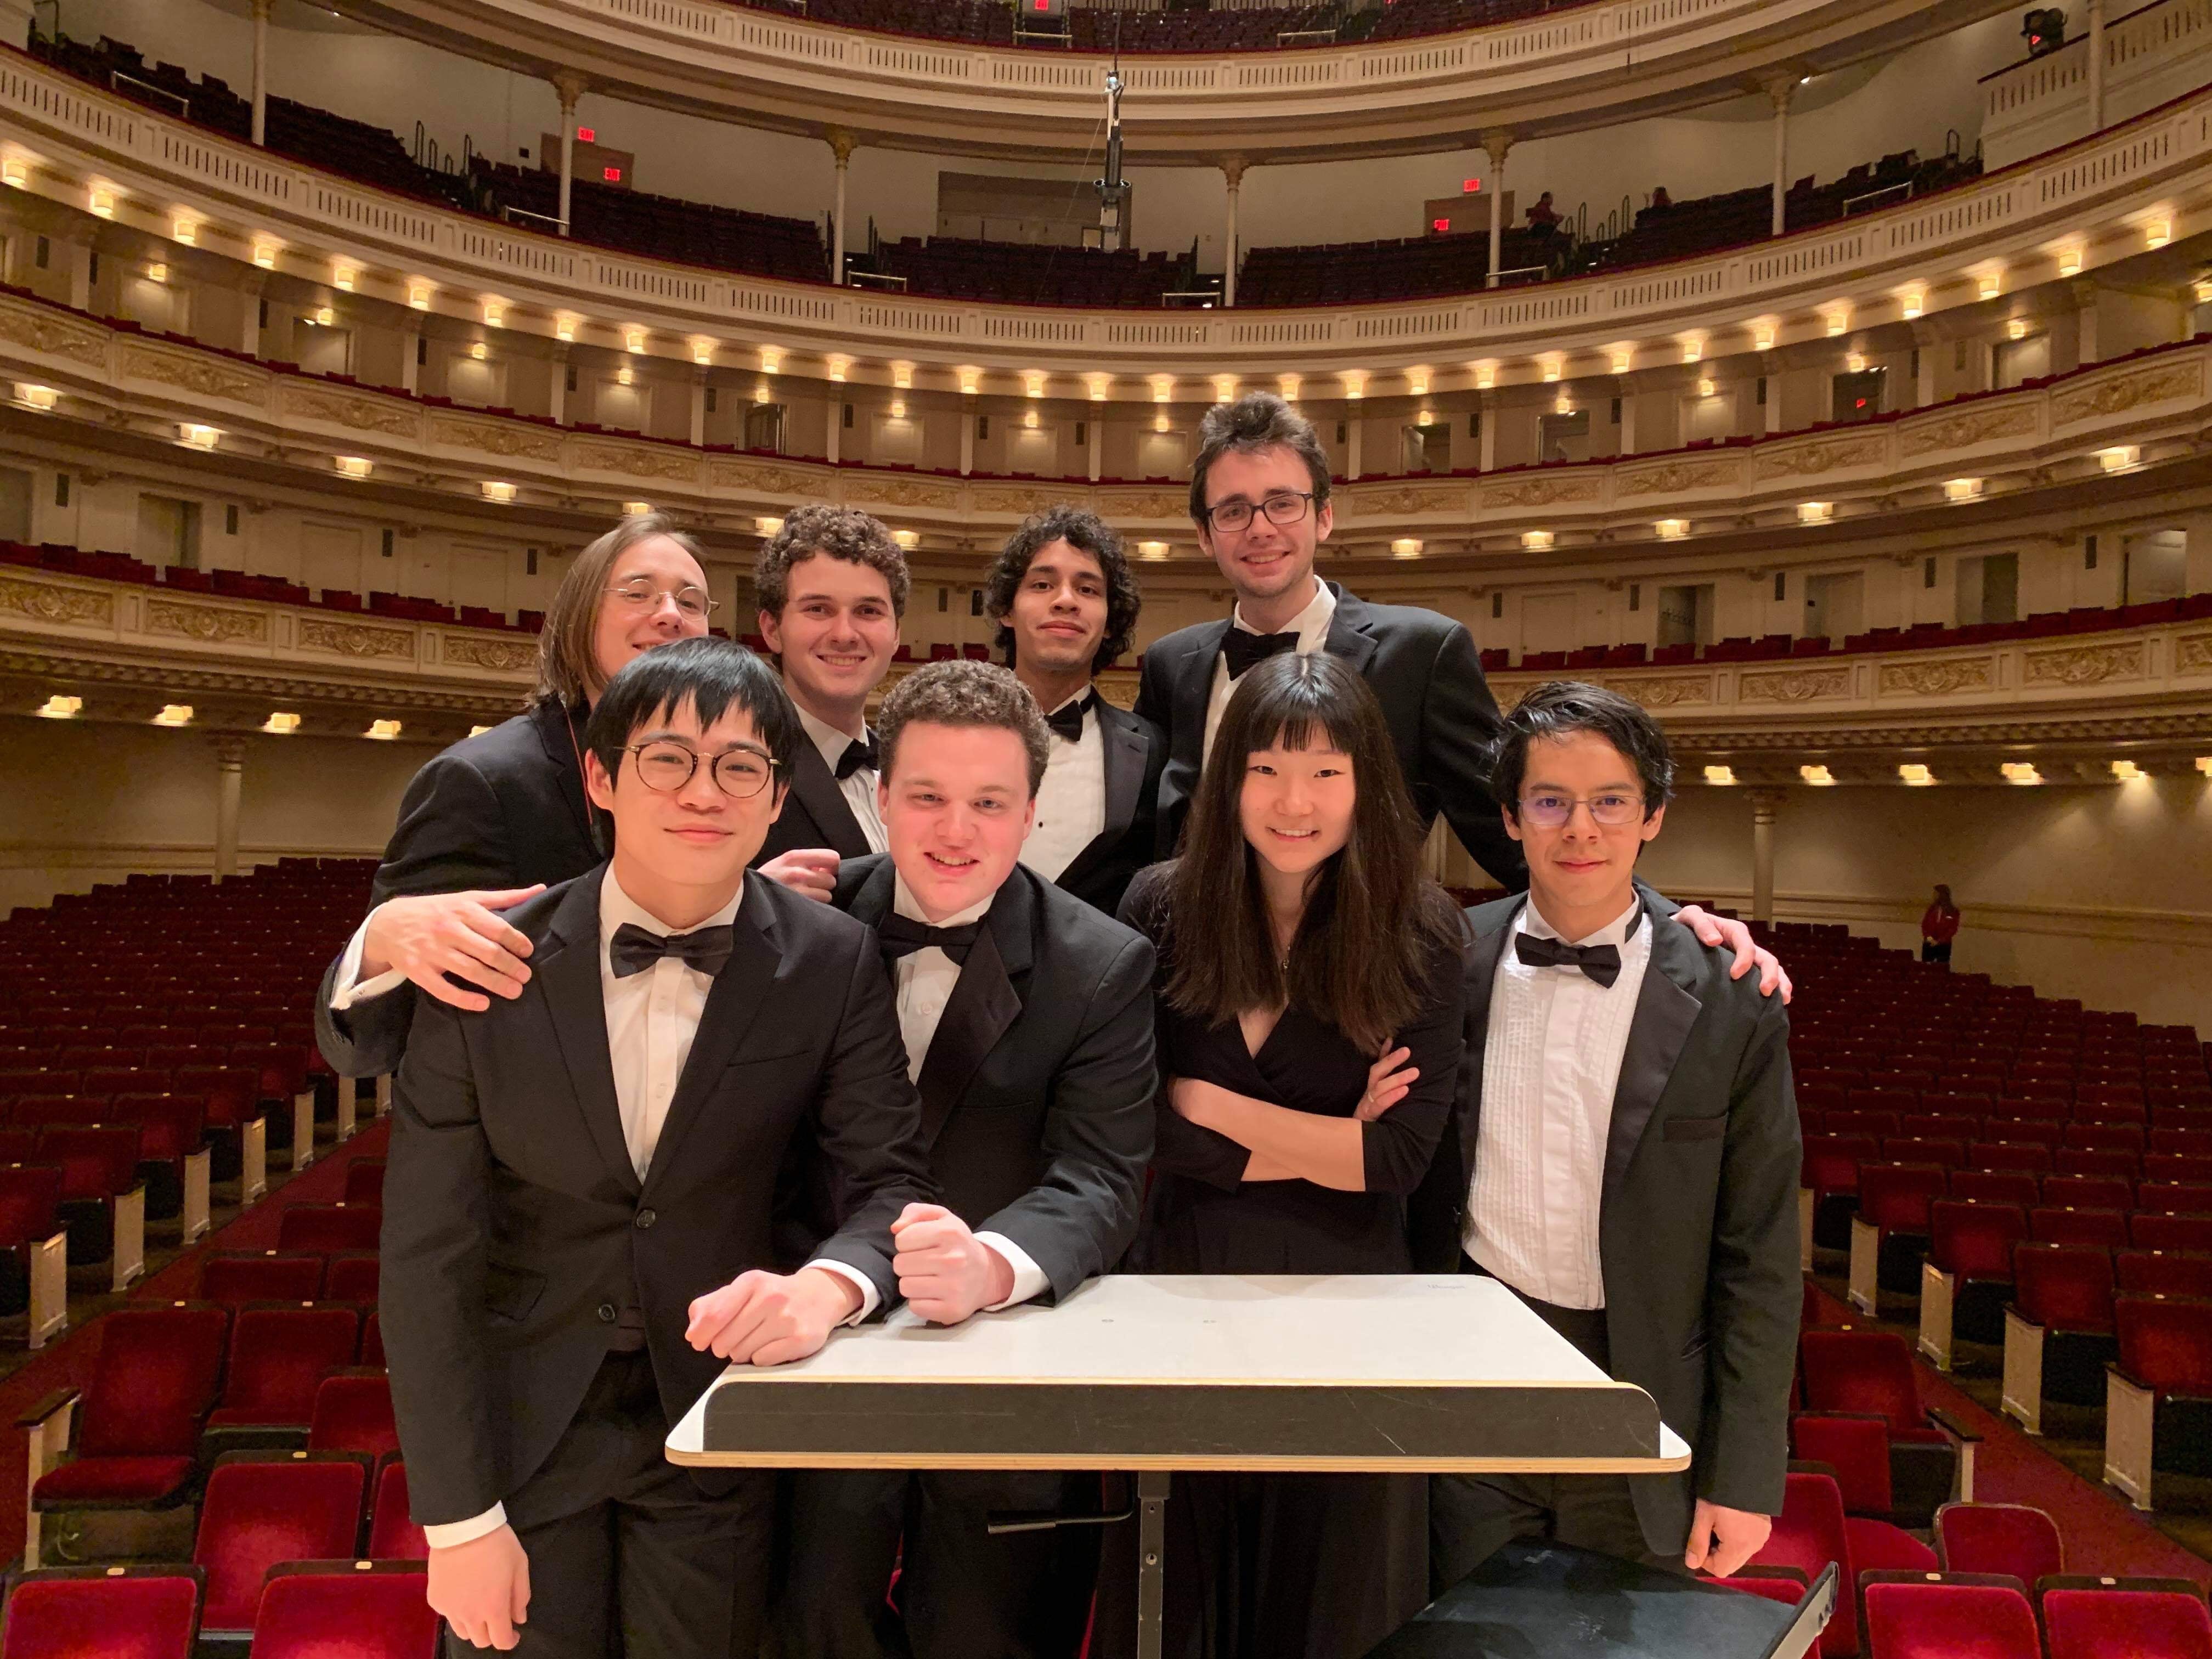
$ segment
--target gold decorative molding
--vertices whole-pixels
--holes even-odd
[[[935,483],[918,479],[885,479],[854,478],[848,483],[845,490],[848,500],[855,503],[870,503],[910,507],[957,508],[960,504],[958,489],[953,485]]]
[[[1880,465],[1887,457],[1887,437],[1876,434],[1844,438],[1830,438],[1799,444],[1790,444],[1757,455],[1757,476],[1761,481],[1796,477],[1815,477],[1842,469]]]
[[[822,501],[827,499],[827,478],[811,471],[746,459],[719,459],[711,465],[709,483],[713,486],[755,490],[766,495],[792,498],[794,505],[799,500]]]
[[[2141,641],[2029,653],[2025,656],[2024,684],[2030,685],[2085,686],[2115,679],[2141,678],[2146,670],[2147,649]]]
[[[24,306],[0,307],[0,338],[43,354],[61,356],[102,368],[107,362],[109,332],[105,329],[90,326]]]
[[[1899,452],[1901,459],[1911,459],[1937,451],[1963,448],[2003,438],[2035,436],[2038,428],[2037,412],[2031,404],[1970,410],[1932,420],[1899,425]]]
[[[34,622],[62,625],[112,627],[115,622],[115,597],[112,593],[0,576],[0,614],[18,616]]]
[[[2212,670],[2212,634],[2184,637],[2177,642],[2176,672],[2191,672]]]
[[[1632,700],[1649,710],[1692,703],[1708,703],[1713,700],[1713,684],[1711,675],[1635,678],[1605,677],[1603,683],[1607,688]]]
[[[1669,495],[1697,489],[1729,487],[1741,483],[1741,463],[1729,460],[1674,463],[1643,469],[1616,471],[1616,495],[1626,499],[1657,494]]]
[[[1394,515],[1399,516],[1439,512],[1465,512],[1468,503],[1467,489],[1464,485],[1440,487],[1407,486],[1389,489],[1353,487],[1346,492],[1346,505],[1360,514]]]
[[[1110,517],[1154,520],[1175,520],[1187,517],[1188,504],[1188,495],[1170,491],[1123,492],[1111,490],[1098,492],[1099,511]]]
[[[324,422],[356,430],[380,433],[409,439],[420,439],[422,422],[419,411],[405,405],[363,397],[349,396],[315,386],[287,383],[282,388],[281,404],[283,414],[304,419]]]
[[[1488,486],[1480,492],[1480,505],[1486,507],[1539,507],[1554,505],[1593,502],[1600,500],[1602,483],[1597,476],[1588,474],[1565,478],[1540,478]]]
[[[2053,428],[2092,418],[2118,413],[2141,404],[2199,395],[2202,388],[2201,364],[2194,361],[2159,365],[2134,373],[2101,380],[2089,386],[2062,389],[2053,394],[2051,404]]]
[[[697,484],[699,478],[699,462],[696,456],[648,446],[627,447],[580,440],[574,445],[571,459],[574,467]]]
[[[202,397],[258,404],[265,402],[268,378],[265,373],[239,368],[204,353],[169,352],[136,345],[126,347],[122,356],[121,374],[155,381]]]
[[[1738,679],[1738,701],[1744,702],[1799,702],[1850,695],[1851,677],[1849,668],[1842,666],[1826,666],[1810,670],[1742,673]]]
[[[213,644],[237,641],[264,642],[269,639],[270,615],[265,612],[185,603],[172,599],[149,597],[147,600],[144,627],[149,634],[175,635]]]
[[[443,636],[443,658],[447,663],[470,665],[500,673],[510,673],[535,667],[539,654],[536,641],[513,641],[450,634]]]
[[[558,465],[562,460],[561,435],[556,431],[538,431],[517,422],[500,422],[434,417],[429,424],[429,442],[497,456],[541,460]]]
[[[1055,491],[1047,487],[988,485],[973,488],[969,502],[973,511],[1025,515],[1048,509],[1059,503],[1078,498],[1081,491],[1064,489]]]
[[[355,659],[389,659],[410,661],[416,658],[416,636],[409,631],[331,621],[315,617],[301,617],[298,629],[298,644],[302,650],[318,651]]]
[[[1896,662],[1881,665],[1877,690],[1880,695],[1947,696],[1970,690],[1988,690],[1995,688],[1995,662],[1993,657],[1920,663]]]

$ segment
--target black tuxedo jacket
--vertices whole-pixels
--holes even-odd
[[[931,1195],[892,997],[872,934],[827,907],[751,877],[737,919],[733,953],[714,982],[645,1179],[639,1181],[625,1145],[605,1029],[599,935],[598,871],[519,906],[511,920],[536,945],[535,971],[521,998],[472,1014],[422,998],[397,1081],[380,1253],[384,1332],[415,1519],[428,1524],[465,1520],[509,1498],[541,1465],[573,1419],[625,1310],[641,1312],[665,1416],[672,1426],[722,1370],[723,1362],[684,1341],[690,1300],[772,1260],[769,1241],[775,1175],[793,1140],[811,1144],[847,1222],[818,1250],[867,1274],[888,1306],[897,1297],[888,1225],[905,1203]]]
[[[1677,906],[1639,884],[1652,945],[1617,1085],[1604,1168],[1599,1239],[1613,1375],[1653,1395],[1663,1420],[1693,1449],[1690,1471],[1630,1481],[1649,1547],[1669,1554],[1684,1547],[1696,1498],[1770,1516],[1780,1512],[1788,1456],[1787,1419],[1802,1297],[1796,1205],[1801,1152],[1784,1002],[1759,994],[1755,975],[1731,981],[1728,951],[1706,947],[1672,920]],[[1455,1268],[1479,1139],[1481,1086],[1496,969],[1524,898],[1512,897],[1469,909],[1461,1132],[1447,1138],[1413,1209],[1415,1261],[1424,1272]]]
[[[1168,759],[1165,735],[1150,721],[1110,704],[1101,695],[1095,704],[1103,751],[1106,811],[1103,830],[1060,873],[1056,884],[1107,915],[1115,915],[1123,894],[1137,871],[1157,860],[1157,810],[1161,781]]]
[[[1025,1250],[1050,1280],[1040,1300],[1054,1300],[1119,1262],[1135,1237],[1146,1169],[1152,1152],[1155,1076],[1152,945],[1142,937],[1018,865],[994,899],[918,1074],[923,1139],[941,1201],[975,1230],[1000,1231]],[[895,872],[888,855],[872,855],[842,866],[834,903],[872,927],[894,910]]]
[[[420,769],[405,792],[398,823],[373,883],[372,904],[396,896],[560,884],[594,868],[605,856],[597,846],[579,757],[583,717],[547,696],[525,713],[443,750]],[[341,1014],[328,1010],[338,962],[332,961],[317,1004],[318,1044],[334,1068],[343,1076],[378,1075],[395,1070],[414,1016],[417,990],[409,983]]]
[[[1507,835],[1487,785],[1487,750],[1500,727],[1499,713],[1484,678],[1472,637],[1462,624],[1426,608],[1370,605],[1330,582],[1337,603],[1324,648],[1350,663],[1378,696],[1412,798],[1425,827],[1441,811],[1476,863],[1510,891],[1527,888],[1527,866],[1518,843]],[[1206,712],[1221,645],[1232,623],[1227,617],[1178,630],[1155,643],[1144,653],[1136,712],[1165,732],[1170,756],[1159,787],[1158,858],[1172,857],[1202,763]]]
[[[830,848],[846,858],[866,856],[871,851],[867,840],[830,767],[823,760],[811,738],[801,732],[786,799],[754,862],[755,867],[785,852],[800,848]]]

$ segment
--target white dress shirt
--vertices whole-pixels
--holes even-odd
[[[625,923],[663,937],[675,932],[630,898],[609,869],[600,888],[599,950],[606,1036],[625,1147],[640,1181],[646,1176],[714,980],[676,956],[664,957],[642,971],[618,978],[612,970],[611,939]],[[484,1535],[507,1523],[503,1504],[499,1504],[466,1521],[425,1527],[426,1538],[432,1547],[450,1547]],[[860,1291],[861,1308],[845,1322],[856,1323],[872,1313],[881,1298],[867,1277],[842,1262],[820,1258],[806,1264],[833,1273]],[[696,925],[701,928],[732,925],[744,896],[742,885],[729,903]]]
[[[1272,631],[1295,632],[1298,635],[1296,654],[1312,654],[1324,648],[1337,601],[1327,583],[1316,579],[1316,596],[1285,629]],[[1225,654],[1217,654],[1207,709],[1201,758],[1209,756],[1220,720],[1236,684],[1230,678]],[[1244,620],[1240,605],[1232,611],[1231,628],[1249,633],[1260,633]]]
[[[876,768],[861,766],[837,782],[837,787],[854,814],[872,854],[887,851],[887,837],[878,800],[878,772]],[[866,741],[866,732],[854,734],[839,731],[793,702],[805,735],[819,752],[835,780],[840,760],[854,741]]]
[[[919,1079],[931,1043],[963,970],[940,947],[930,946],[905,954],[893,966],[902,1036],[908,1054],[910,1081]],[[984,1231],[975,1236],[1005,1259],[1013,1272],[1013,1290],[1007,1298],[984,1310],[990,1312],[1030,1300],[1048,1286],[1048,1279],[1026,1251],[1002,1234]],[[981,921],[996,895],[942,920],[933,922],[922,911],[902,876],[895,876],[895,914],[921,925],[951,928]]]
[[[1577,968],[1524,964],[1515,949],[1513,935],[1560,938],[1530,901],[1521,909],[1500,956],[1493,982],[1481,1085],[1479,1138],[1462,1243],[1468,1255],[1486,1271],[1526,1295],[1565,1309],[1596,1310],[1606,1304],[1600,1249],[1600,1222],[1605,1166],[1615,1091],[1641,987],[1650,958],[1652,927],[1638,925],[1639,899],[1607,926],[1571,944],[1616,945],[1621,953],[1620,973],[1611,988],[1601,987]]]
[[[1049,733],[1047,768],[1036,795],[1035,823],[1021,851],[1021,862],[1047,881],[1055,881],[1105,828],[1106,802],[1104,735],[1101,718],[1095,704],[1085,713],[1078,738],[1072,742],[1054,732]],[[1048,714],[1094,694],[1094,688],[1088,687]]]

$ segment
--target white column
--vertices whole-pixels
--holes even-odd
[[[64,239],[62,245],[65,250],[69,285],[69,303],[73,309],[88,313],[91,308],[91,276],[92,249],[89,233],[80,232]]]
[[[1103,420],[1093,418],[1089,422],[1088,474],[1091,483],[1097,483],[1102,476],[1103,452],[1105,441],[1105,427]]]
[[[1493,391],[1480,393],[1480,410],[1479,467],[1484,471],[1494,471],[1496,465],[1497,429],[1499,417],[1498,401]]]
[[[963,477],[972,474],[977,415],[972,406],[963,401],[959,471]],[[1095,457],[1097,447],[1094,444],[1093,452]]]
[[[2077,325],[2077,356],[2080,366],[2086,367],[2100,360],[2098,336],[2098,284],[2084,277],[2071,283],[2072,295],[2076,307]]]
[[[251,140],[257,147],[265,143],[270,43],[270,19],[273,0],[252,0],[252,115]]]
[[[567,343],[556,342],[551,356],[548,415],[556,424],[566,424],[566,399],[570,349]],[[410,342],[406,343],[408,364],[412,367],[412,346]]]
[[[1774,832],[1784,792],[1772,789],[1759,789],[1750,792],[1753,815],[1753,856],[1752,920],[1770,924],[1774,921]]]
[[[1631,383],[1624,377],[1616,383],[1621,410],[1619,434],[1619,453],[1625,456],[1636,453],[1636,416],[1637,402]]]
[[[835,190],[830,268],[830,281],[840,286],[844,283],[844,260],[848,246],[847,224],[848,179],[850,158],[858,143],[852,134],[839,129],[830,129],[824,136],[832,149],[835,163]]]
[[[214,874],[218,882],[237,875],[240,799],[243,761],[246,739],[241,736],[225,734],[211,738],[217,762],[216,820],[214,852]]]
[[[1355,404],[1351,405],[1346,419],[1346,469],[1347,480],[1357,480],[1362,474],[1362,422],[1359,417],[1359,406]]]
[[[2106,125],[2105,105],[2105,76],[2106,57],[2105,30],[2106,18],[2103,0],[2087,0],[2088,32],[2087,44],[2088,57],[2088,95],[2090,130],[2093,133],[2102,130]]]
[[[565,238],[570,234],[574,173],[574,153],[578,105],[589,83],[572,71],[563,71],[552,77],[559,100],[562,123],[558,206],[558,234]]]
[[[842,386],[832,382],[828,409],[826,459],[832,465],[839,463],[842,427],[842,414],[846,394]]]
[[[1489,164],[1489,176],[1485,182],[1491,193],[1489,213],[1488,262],[1486,287],[1498,287],[1502,252],[1504,184],[1506,157],[1513,141],[1510,131],[1500,131],[1484,137],[1480,142]]]
[[[1232,307],[1237,304],[1237,289],[1240,249],[1238,222],[1241,185],[1247,164],[1242,157],[1230,157],[1221,163],[1226,184],[1224,305]]]
[[[248,356],[259,356],[261,352],[261,319],[262,288],[258,274],[246,283],[243,292],[240,349]]]
[[[400,337],[402,352],[401,368],[401,387],[412,394],[419,390],[418,349],[422,335],[419,326],[402,327]],[[565,376],[557,359],[553,393],[554,419],[560,420]]]
[[[1774,112],[1772,125],[1773,175],[1771,191],[1771,234],[1779,237],[1786,229],[1785,200],[1790,184],[1788,174],[1788,112],[1797,82],[1791,77],[1778,77],[1768,82],[1767,89]]]
[[[708,368],[704,365],[694,365],[690,404],[690,441],[694,447],[702,446],[705,441],[705,427]]]

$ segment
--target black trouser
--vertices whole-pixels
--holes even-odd
[[[917,1659],[1073,1659],[1082,1642],[1097,1563],[1097,1528],[1082,1527],[993,1535],[985,1529],[992,1511],[1096,1512],[1099,1477],[1053,1472],[806,1470],[792,1480],[789,1566],[772,1621],[782,1659],[874,1659],[912,1654]],[[895,1564],[899,1571],[895,1608],[886,1598]]]
[[[1540,1539],[1686,1573],[1681,1546],[1656,1553],[1650,1546],[1636,1509],[1627,1476],[1600,1475],[1442,1475],[1432,1477],[1431,1493],[1431,1582],[1437,1594],[1466,1577],[1504,1543],[1516,1539]],[[1522,1301],[1601,1370],[1611,1376],[1605,1310],[1565,1309],[1516,1291]],[[1462,1270],[1482,1274],[1485,1270],[1462,1255]]]
[[[752,1658],[760,1640],[768,1595],[768,1557],[774,1514],[772,1475],[748,1472],[727,1497],[705,1498],[689,1470],[667,1463],[662,1449],[667,1426],[647,1353],[610,1352],[548,1462],[506,1501],[508,1516],[528,1559],[531,1599],[516,1653],[523,1659],[712,1659]],[[448,1659],[481,1659],[484,1652],[447,1633]]]
[[[1951,941],[1937,941],[1923,939],[1921,949],[1921,961],[1948,967],[1952,960],[1953,945]]]

